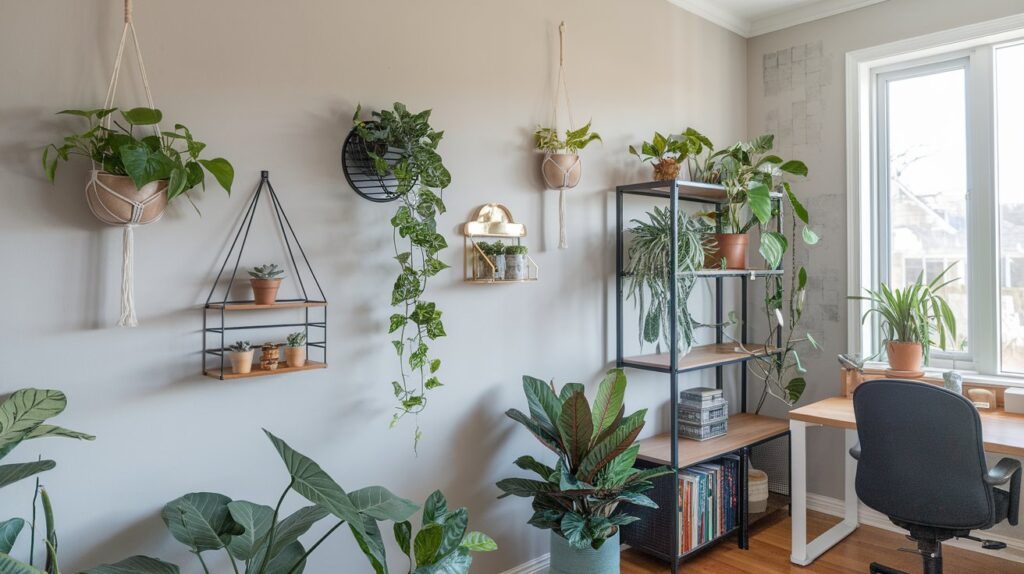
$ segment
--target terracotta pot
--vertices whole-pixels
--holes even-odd
[[[306,349],[303,345],[302,347],[285,347],[285,358],[288,367],[303,367],[306,362]]]
[[[680,165],[675,159],[667,158],[662,158],[659,162],[654,165],[654,178],[656,181],[673,180],[677,178],[680,170]]]
[[[267,279],[250,278],[250,282],[253,290],[255,304],[260,305],[271,305],[276,302],[277,294],[282,280],[281,278]]]
[[[138,224],[147,224],[157,220],[161,217],[167,205],[167,180],[160,180],[148,183],[139,190],[129,177],[109,174],[98,170],[92,170],[85,191],[87,203],[93,214],[103,222],[111,225]]]
[[[581,178],[581,159],[577,154],[561,153],[546,153],[541,168],[543,178],[549,189],[569,189],[577,186]]]
[[[912,372],[916,372],[921,369],[923,361],[923,344],[915,342],[907,342],[891,341],[886,344],[889,365],[893,371]]]
[[[231,363],[233,373],[240,374],[245,374],[250,373],[253,365],[254,350],[248,350],[250,351],[241,352],[235,351],[229,353],[229,359]]]
[[[725,269],[747,269],[747,252],[749,240],[748,234],[713,234],[713,244],[705,254],[705,268],[712,269],[721,269],[721,259],[725,258],[726,264]]]

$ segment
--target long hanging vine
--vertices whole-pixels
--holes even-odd
[[[392,219],[395,258],[401,269],[393,287],[391,303],[402,310],[391,315],[389,332],[398,338],[391,340],[399,359],[400,378],[391,382],[394,395],[399,402],[391,422],[392,429],[407,415],[418,415],[427,405],[427,391],[443,386],[437,375],[442,361],[431,356],[428,342],[446,335],[436,304],[422,299],[429,279],[449,266],[437,257],[447,245],[446,239],[437,231],[437,217],[446,211],[439,192],[450,185],[451,177],[436,150],[444,131],[436,131],[429,125],[430,109],[412,115],[402,103],[395,103],[392,110],[373,112],[371,121],[360,121],[361,108],[357,108],[353,121],[358,134],[365,142],[376,172],[381,176],[392,175],[397,182],[396,193],[402,202]],[[415,449],[422,435],[417,423],[414,442]]]

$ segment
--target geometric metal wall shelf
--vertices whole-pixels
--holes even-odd
[[[270,182],[268,171],[262,171],[260,183],[247,207],[245,214],[203,307],[203,338],[202,361],[203,374],[221,380],[274,375],[306,370],[326,368],[327,342],[327,302],[322,288]],[[236,281],[247,281],[237,277],[240,262],[260,200],[266,194],[281,234],[302,298],[280,299],[269,305],[256,304],[254,300],[230,300],[231,290]],[[306,363],[301,367],[290,366],[283,362],[274,370],[258,369],[258,356],[251,372],[243,374],[233,373],[227,360],[227,345],[247,331],[273,329],[293,329],[300,328],[306,335]],[[282,319],[276,322],[249,324],[236,320],[254,312],[263,315],[273,314],[277,317],[295,316],[299,312],[300,319]],[[214,297],[233,255],[234,259],[230,276],[226,278],[223,297]],[[297,262],[294,249],[297,249],[312,282],[308,292],[302,269]],[[315,348],[317,360],[311,360],[310,354]],[[229,333],[239,334],[230,340],[225,337]],[[260,344],[255,341],[254,348]]]
[[[399,183],[392,172],[382,176],[377,173],[373,161],[369,155],[366,142],[359,135],[354,127],[344,141],[342,151],[342,164],[343,172],[348,183],[358,195],[371,201],[383,203],[397,200],[400,196],[396,193]],[[392,166],[401,156],[398,149],[376,150],[385,152],[380,156]],[[372,128],[374,122],[365,122],[366,127]]]

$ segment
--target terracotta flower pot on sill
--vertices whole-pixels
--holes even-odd
[[[713,244],[705,256],[705,269],[722,269],[721,260],[725,258],[725,269],[747,269],[747,253],[749,241],[749,235],[745,233],[741,234],[729,233],[731,234],[713,234]]]
[[[282,280],[281,278],[267,279],[250,278],[250,282],[253,290],[255,304],[260,305],[271,305],[276,302],[277,294]]]
[[[890,369],[886,371],[887,376],[914,378],[923,376],[922,366],[923,362],[923,344],[916,342],[888,341],[886,347]]]

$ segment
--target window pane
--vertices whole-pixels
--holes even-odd
[[[1024,151],[1024,44],[996,49],[997,141],[997,186],[999,201],[1000,284],[1001,368],[1004,372],[1024,373],[1024,189],[1020,172],[1014,173],[1014,164],[1019,164]]]
[[[913,282],[922,272],[926,280],[935,279],[947,266],[954,265],[944,279],[959,279],[941,291],[956,315],[959,341],[946,347],[950,351],[967,351],[967,212],[966,207],[967,175],[965,70],[961,68],[887,81],[886,88],[889,177],[888,201],[890,257],[887,282],[892,286],[901,287]]]

